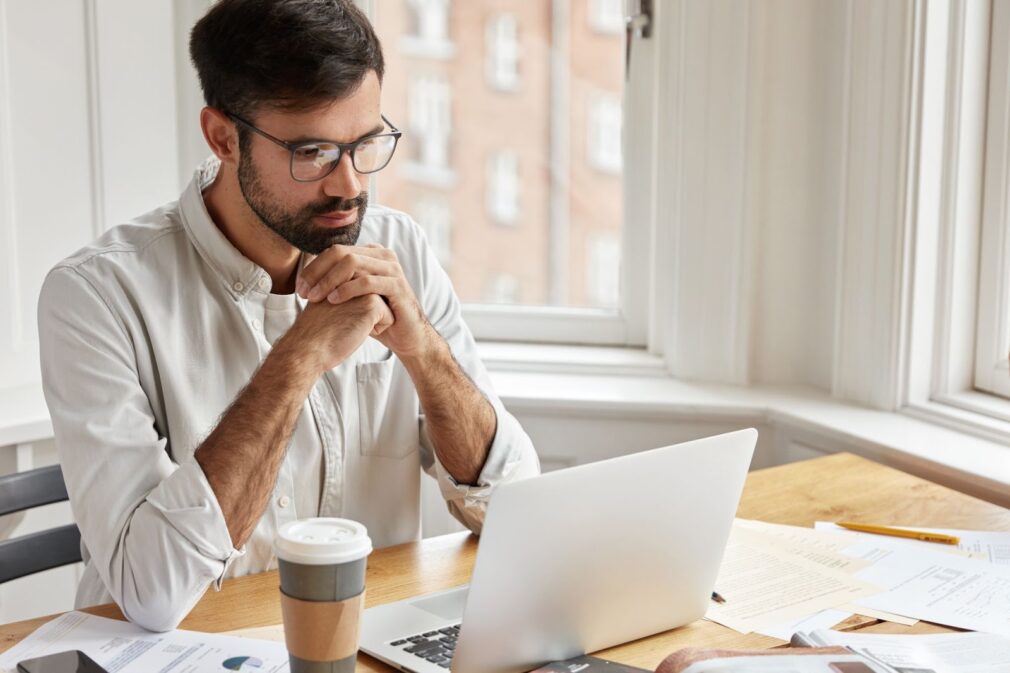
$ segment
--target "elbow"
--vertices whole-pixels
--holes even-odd
[[[127,620],[136,625],[153,632],[165,632],[175,630],[204,594],[211,580],[201,579],[186,586],[182,583],[175,583],[168,581],[159,581],[149,576],[146,581],[132,581],[121,586],[116,601]]]
[[[119,607],[128,621],[149,631],[156,632],[167,632],[176,629],[189,612],[191,608],[191,603],[172,602],[168,596],[149,597],[142,602],[133,600],[120,602]]]

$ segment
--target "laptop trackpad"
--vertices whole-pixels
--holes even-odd
[[[434,596],[419,599],[411,602],[412,606],[419,608],[436,616],[448,620],[461,620],[463,613],[469,588],[469,585],[458,589]]]

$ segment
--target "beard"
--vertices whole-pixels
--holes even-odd
[[[365,190],[353,199],[334,197],[293,209],[288,209],[271,199],[261,180],[248,152],[242,152],[238,169],[238,180],[241,192],[247,203],[263,224],[291,245],[306,253],[317,255],[334,245],[353,245],[357,242],[368,203],[368,194]],[[357,208],[357,216],[354,223],[335,229],[319,226],[313,222],[313,217],[337,211],[345,211]]]

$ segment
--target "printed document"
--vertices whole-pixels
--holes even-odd
[[[67,613],[47,623],[12,648],[0,655],[0,673],[16,673],[17,662],[67,650],[81,650],[110,673],[219,673],[223,671],[237,671],[261,673],[286,673],[289,669],[288,653],[283,644],[224,635],[178,630],[165,633],[153,633],[127,622],[99,617],[76,611]]]

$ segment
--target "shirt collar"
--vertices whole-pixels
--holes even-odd
[[[225,236],[211,218],[203,198],[203,191],[216,179],[221,161],[212,155],[197,168],[191,181],[183,193],[180,202],[181,219],[189,237],[205,262],[216,274],[226,286],[229,292],[237,298],[243,297],[255,289],[269,293],[272,285],[271,278],[267,272],[242,254]]]

